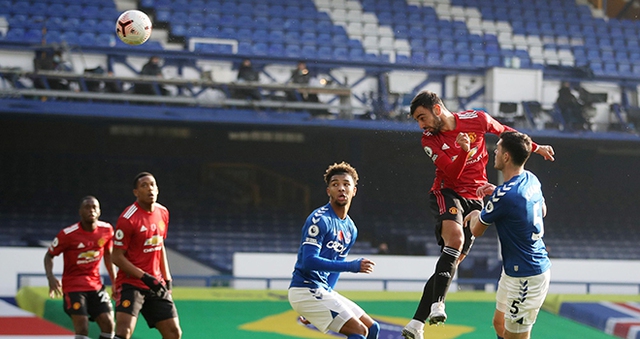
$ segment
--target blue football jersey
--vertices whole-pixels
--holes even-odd
[[[538,178],[532,173],[525,170],[522,174],[515,176],[503,184],[497,187],[481,213],[480,220],[485,225],[495,224],[499,236],[503,260],[503,265],[506,275],[514,277],[523,277],[537,275],[546,271],[551,265],[543,239],[544,234],[543,211],[544,198]]]
[[[332,290],[339,276],[339,272],[352,271],[350,272],[359,272],[361,259],[347,262],[345,259],[350,249],[357,239],[357,228],[349,216],[344,219],[340,219],[333,210],[329,203],[311,212],[302,229],[300,246],[290,287],[304,287],[315,288],[322,287],[328,290]]]

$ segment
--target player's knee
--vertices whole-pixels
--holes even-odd
[[[180,327],[174,327],[170,329],[169,329],[168,333],[163,333],[163,339],[180,339],[182,335],[182,331]]]

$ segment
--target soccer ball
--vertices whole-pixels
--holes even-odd
[[[136,10],[129,10],[122,13],[117,20],[115,28],[118,38],[125,43],[131,45],[141,45],[149,39],[152,29],[152,23],[148,16],[143,12]]]

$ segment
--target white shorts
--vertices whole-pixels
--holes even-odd
[[[538,275],[527,277],[511,277],[506,275],[503,271],[500,279],[496,296],[497,303],[496,309],[505,314],[505,329],[512,333],[522,333],[529,332],[535,322],[540,309],[546,297],[549,288],[550,276],[550,269],[545,272]]]
[[[351,318],[359,319],[365,314],[364,310],[353,302],[334,291],[330,292],[321,288],[315,289],[291,287],[288,292],[288,299],[292,307],[296,312],[304,317],[319,330],[322,332],[332,331],[339,333],[344,324]]]

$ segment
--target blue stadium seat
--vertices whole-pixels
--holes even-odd
[[[30,6],[29,2],[25,1],[16,1],[11,5],[4,9],[8,9],[10,14],[21,14],[25,15],[29,14]]]
[[[481,55],[475,54],[472,56],[471,65],[474,67],[485,67],[486,65],[486,59],[485,55]]]
[[[188,22],[192,25],[196,24],[197,25],[204,25],[207,23],[206,18],[204,13],[200,12],[190,12],[188,15]],[[239,20],[239,23],[243,23],[245,21]],[[252,20],[248,17],[247,17],[243,19],[245,19]]]
[[[624,50],[616,50],[614,53],[614,60],[617,62],[629,62],[629,60],[627,52]]]
[[[618,76],[618,68],[616,63],[612,62],[605,62],[603,68],[605,75],[612,76]]]
[[[234,15],[225,14],[220,17],[219,21],[219,25],[222,27],[236,27],[236,21]],[[188,18],[188,16],[184,16],[182,21],[173,19],[171,23],[185,23]]]
[[[281,19],[283,18],[273,17],[269,20],[269,29],[274,30],[280,30],[284,31],[285,27],[285,22]]]
[[[86,46],[92,46],[96,45],[96,38],[94,34],[94,33],[89,32],[85,32],[81,34],[80,34],[78,38],[78,41],[79,45]]]
[[[310,32],[315,34],[317,31],[316,23],[314,20],[308,19],[303,19],[301,23],[301,30],[304,32]]]
[[[253,18],[251,27],[257,30],[258,29],[265,29],[265,30],[269,28],[269,21],[268,17],[264,16],[259,16]]]
[[[271,5],[269,8],[268,12],[268,16],[272,18],[280,18],[281,21],[284,14],[284,7],[283,7],[279,5]]]
[[[450,51],[454,49],[454,42],[451,40],[444,40],[440,42],[440,50],[442,50],[444,52]]]
[[[251,41],[256,42],[265,42],[269,41],[269,34],[267,30],[265,29],[257,29],[252,32],[251,37]]]
[[[90,18],[99,17],[102,11],[101,7],[91,5],[87,5],[82,8],[82,11],[81,16],[82,16],[86,18]]]
[[[288,44],[298,44],[301,42],[300,37],[300,33],[298,32],[288,32],[284,34],[284,42]]]
[[[96,35],[96,45],[98,46],[107,47],[112,45],[113,44],[115,45],[116,36],[112,33],[111,34],[105,33],[101,33]]]
[[[283,29],[285,29],[287,31],[300,31],[301,29],[300,21],[296,18],[289,18],[284,21],[284,24]]]
[[[248,42],[240,42],[239,44],[238,42],[237,53],[237,54],[241,55],[245,55],[245,56],[253,54],[252,53],[252,44]]]
[[[98,30],[97,26],[98,24],[97,20],[93,19],[86,19],[82,21],[81,26],[84,27],[84,31],[89,32],[94,32]]]
[[[316,40],[317,38],[315,33],[309,32],[303,32],[301,36],[301,41],[303,45],[308,45],[315,46],[317,42]]]
[[[419,51],[423,51],[425,48],[425,43],[424,39],[419,38],[409,39],[409,44],[412,50]]]
[[[331,46],[332,40],[332,38],[330,34],[328,33],[319,33],[316,40],[316,44],[319,46]]]
[[[410,59],[410,63],[416,65],[424,65],[426,61],[426,56],[424,52],[412,52]]]
[[[364,60],[364,58],[365,54],[363,49],[361,48],[353,48],[349,50],[349,59],[352,61],[356,61],[356,62]]]
[[[395,56],[397,57],[396,58],[395,63],[400,64],[409,64],[411,63],[410,56],[399,54]]]
[[[268,51],[269,55],[274,56],[283,56],[284,54],[285,48],[284,50],[284,45],[280,43],[273,43],[269,45],[269,49]]]
[[[61,34],[59,31],[53,30],[47,30],[47,32],[44,37],[46,43],[60,43],[61,41]]]
[[[293,45],[287,44],[285,48],[285,56],[289,57],[290,58],[299,58],[301,55],[301,49],[299,45]]]
[[[605,74],[601,62],[591,62],[589,65],[590,68],[594,75],[598,76],[602,76]]]
[[[162,22],[169,23],[172,17],[170,10],[166,9],[168,10],[157,10],[156,13],[155,17],[155,21],[160,22]]]
[[[631,74],[632,72],[631,68],[631,64],[627,62],[619,62],[618,65],[618,73],[622,76],[627,76]]]
[[[246,28],[241,28],[237,30],[237,34],[236,39],[239,41],[246,41],[251,42],[253,33],[250,29]]]
[[[312,59],[316,57],[317,50],[316,49],[315,45],[303,45],[301,49],[301,56],[306,59]]]
[[[23,40],[25,31],[24,28],[12,28],[7,31],[7,35],[5,36],[5,40],[10,41],[21,41]]]
[[[441,61],[443,65],[450,66],[454,66],[457,64],[456,60],[456,56],[454,53],[448,52],[445,51],[442,55],[441,57]]]
[[[349,56],[348,51],[346,47],[338,47],[333,50],[333,57],[337,60],[348,60],[349,58]]]
[[[280,30],[273,30],[269,32],[268,37],[268,42],[271,43],[285,43],[285,37],[284,32]],[[286,43],[290,43],[287,39]]]
[[[72,45],[77,45],[78,43],[78,34],[74,31],[68,31],[61,34],[61,40],[66,42],[67,44]]]
[[[82,10],[83,10],[82,6],[73,4],[74,5],[68,5],[65,10],[65,16],[69,18],[77,18],[82,17]]]
[[[319,46],[317,52],[317,56],[319,59],[326,60],[331,60],[333,57],[333,51],[331,47],[326,45],[320,45],[320,48]]]
[[[462,54],[458,54],[456,58],[456,64],[459,66],[467,67],[471,66],[471,56],[467,53],[460,53]]]
[[[254,27],[253,22],[253,18],[247,15],[241,15],[236,18],[236,27],[240,28],[244,28],[251,29]]]
[[[333,45],[335,47],[348,47],[348,37],[345,35],[334,35],[332,39]]]
[[[204,37],[204,29],[201,25],[195,24],[196,25],[191,25],[187,27],[186,37]],[[148,47],[146,43],[143,46]]]
[[[263,56],[268,54],[268,48],[267,43],[263,42],[257,42],[259,43],[254,43],[252,47],[252,53],[255,55]]]
[[[425,63],[428,65],[438,65],[442,64],[442,57],[440,52],[436,51],[428,51],[427,55],[426,56]]]
[[[502,64],[501,57],[498,55],[488,55],[486,58],[486,66],[489,67],[498,67],[502,66]]]

